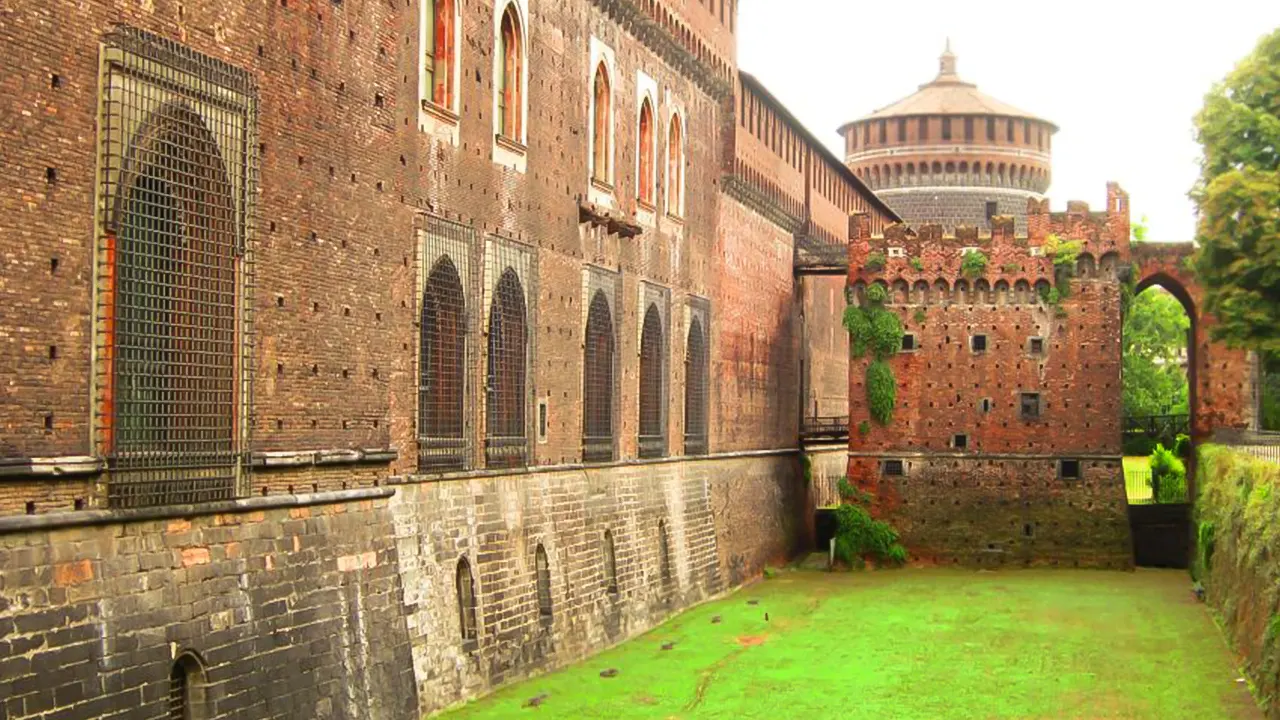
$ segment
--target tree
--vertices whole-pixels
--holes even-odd
[[[1138,416],[1187,413],[1189,409],[1187,376],[1182,364],[1190,321],[1180,301],[1162,289],[1154,286],[1134,298],[1125,317],[1123,331],[1123,401],[1126,415]]]
[[[1280,351],[1280,96],[1280,28],[1261,40],[1256,49],[1207,94],[1204,107],[1196,117],[1197,137],[1203,148],[1201,176],[1191,194],[1201,214],[1196,238],[1200,246],[1194,261],[1196,276],[1205,289],[1204,308],[1218,319],[1211,336],[1233,346]]]

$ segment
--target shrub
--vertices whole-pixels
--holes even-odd
[[[1015,263],[1010,263],[1003,265],[1002,270],[1007,274],[1016,274],[1022,271],[1021,266]]]
[[[871,322],[867,313],[861,308],[850,305],[845,309],[843,321],[845,328],[850,333],[852,343],[851,347],[854,357],[862,358],[865,354],[868,342],[871,336]]]
[[[879,272],[885,267],[886,261],[885,255],[880,252],[877,251],[869,253],[863,269],[873,272]]]
[[[927,312],[922,308],[917,308],[914,313],[913,318],[917,324],[921,324],[925,322],[927,318]]]
[[[980,251],[970,250],[963,254],[961,262],[961,270],[963,275],[970,278],[975,278],[984,275],[989,261],[987,256]]]
[[[871,426],[869,422],[863,419],[858,425],[858,430],[859,434],[865,436],[869,434],[871,429]]]
[[[882,304],[887,300],[888,292],[885,285],[875,283],[868,287],[866,293],[866,297],[868,301],[874,304]]]
[[[1190,439],[1188,435],[1181,433],[1176,436],[1173,452],[1176,456],[1185,462],[1190,456],[1191,448]]]
[[[923,271],[924,267],[923,263],[921,258],[917,257],[910,258],[910,265],[916,272]]]
[[[871,331],[870,346],[877,359],[885,359],[897,353],[901,349],[904,332],[900,319],[895,313],[881,310],[871,314]]]
[[[1046,305],[1053,306],[1057,306],[1061,300],[1061,295],[1057,287],[1049,287],[1040,291],[1040,298]]]
[[[835,551],[839,560],[853,567],[861,567],[865,558],[871,557],[887,564],[901,565],[907,561],[906,549],[900,544],[898,533],[887,523],[873,519],[863,504],[845,504],[836,509],[837,525]]]
[[[1153,497],[1157,503],[1178,503],[1187,501],[1186,474],[1184,462],[1171,450],[1164,448],[1163,444],[1157,443],[1150,457],[1151,483]]]

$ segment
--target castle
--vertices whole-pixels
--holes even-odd
[[[11,229],[0,248],[0,361],[6,366],[0,433],[0,718],[418,717],[636,635],[678,610],[738,586],[811,546],[813,514],[843,473],[876,492],[919,554],[971,564],[998,558],[1125,565],[1128,539],[1116,489],[1119,276],[1137,260],[1141,282],[1187,280],[1164,255],[1128,248],[1128,205],[1117,187],[1105,213],[1048,214],[1028,179],[985,229],[902,226],[903,216],[868,187],[867,168],[835,156],[737,62],[735,0],[498,0],[162,2],[16,0],[0,25],[8,63],[0,215]],[[879,282],[891,287],[920,349],[893,359],[903,383],[897,422],[842,438],[867,415],[841,319],[847,296]],[[1246,356],[1211,345],[1200,322],[1190,363],[1202,364],[1198,429],[1247,423]],[[1052,233],[1086,239],[1092,260],[1061,318],[1030,296],[1051,270],[1033,251]],[[972,245],[993,257],[987,277],[961,278],[960,249]],[[1040,392],[1041,425],[1019,424],[1016,393]],[[1002,216],[1025,198],[1026,237]],[[866,268],[873,249],[892,258],[879,272]],[[982,397],[994,403],[980,422],[969,417]],[[1036,539],[1014,554],[1011,536]]]

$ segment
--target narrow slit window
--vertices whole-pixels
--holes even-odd
[[[655,200],[655,154],[654,129],[654,113],[649,99],[645,98],[641,105],[639,120],[639,139],[638,178],[639,200],[644,206],[653,207]]]
[[[549,621],[553,615],[551,584],[551,577],[548,557],[543,545],[539,543],[536,548],[535,555],[536,590],[539,616],[544,621]]]
[[[459,616],[459,624],[461,637],[465,641],[475,641],[478,635],[476,596],[473,577],[468,560],[464,557],[459,559],[456,570],[455,585]]]
[[[891,477],[897,477],[905,475],[904,460],[895,459],[893,460],[885,460],[882,464],[882,474]]]
[[[612,176],[611,162],[612,154],[612,134],[611,129],[612,97],[611,84],[607,68],[603,61],[597,67],[593,82],[594,112],[592,127],[593,160],[592,165],[592,178],[601,183],[610,184]]]

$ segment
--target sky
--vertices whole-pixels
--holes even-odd
[[[1280,1],[1077,0],[1073,3],[1011,2],[997,0],[740,0],[738,65],[758,78],[842,158],[843,144],[835,128],[908,95],[937,74],[938,58],[949,36],[960,76],[994,97],[1056,123],[1060,129],[1053,139],[1053,178],[1048,193],[1053,211],[1065,209],[1067,200],[1085,200],[1095,209],[1105,209],[1105,183],[1115,180],[1130,194],[1133,220],[1147,217],[1152,241],[1184,241],[1194,238],[1195,209],[1187,194],[1199,175],[1199,145],[1195,142],[1193,119],[1207,91],[1253,49],[1260,37],[1280,25]]]

